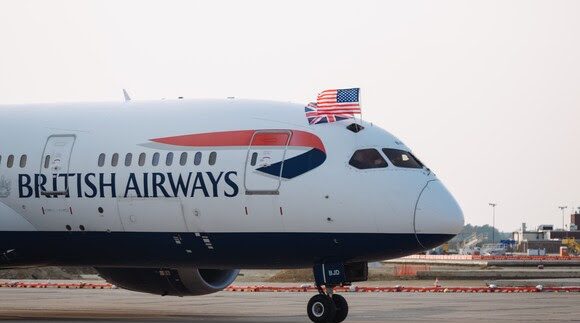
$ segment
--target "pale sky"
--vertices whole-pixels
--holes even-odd
[[[121,88],[127,88],[134,99],[187,98],[256,98],[305,103],[315,99],[316,93],[327,88],[362,87],[363,118],[386,129],[404,141],[444,182],[462,206],[467,222],[481,224],[491,223],[490,201],[498,202],[496,224],[502,230],[515,230],[521,223],[562,225],[559,205],[580,206],[580,1],[572,1],[132,1],[0,1],[0,104],[45,102],[122,100]]]

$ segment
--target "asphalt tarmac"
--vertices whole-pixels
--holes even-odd
[[[305,312],[306,304],[312,293],[252,293],[222,292],[205,296],[177,298],[156,296],[119,290],[17,289],[1,288],[0,293],[0,320],[59,322],[254,322],[309,322]],[[559,322],[580,321],[580,293],[476,294],[444,293],[343,293],[351,306],[347,322],[471,322],[475,321],[496,322]]]

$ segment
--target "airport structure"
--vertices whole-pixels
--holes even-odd
[[[563,228],[555,230],[554,225],[541,225],[535,230],[529,230],[524,222],[520,229],[512,233],[512,237],[515,242],[515,247],[514,251],[527,253],[533,255],[542,253],[546,254],[578,253],[580,250],[579,240],[580,242],[580,230],[577,229],[580,224],[580,212],[578,211],[570,215],[570,223],[567,230]]]

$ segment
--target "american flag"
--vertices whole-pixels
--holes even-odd
[[[360,114],[359,95],[359,88],[353,88],[349,89],[340,89],[326,90],[320,93],[317,98],[317,106],[320,112],[326,112],[334,114]]]
[[[306,116],[310,124],[329,123],[354,117],[354,114],[360,114],[361,112],[359,101],[359,88],[353,88],[351,89],[340,89],[326,90],[320,93],[317,98],[317,103],[310,103],[305,109]]]

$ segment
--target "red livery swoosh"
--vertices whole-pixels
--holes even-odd
[[[183,135],[178,136],[150,139],[154,142],[178,146],[197,147],[215,147],[219,146],[242,147],[248,147],[256,130],[239,130],[237,131],[230,131]],[[292,134],[288,147],[306,147],[313,148],[325,153],[325,149],[323,144],[319,137],[311,133],[297,130],[291,130]],[[253,146],[285,146],[287,139],[286,130],[281,130],[281,133],[271,132],[273,133],[265,132],[254,138]]]

